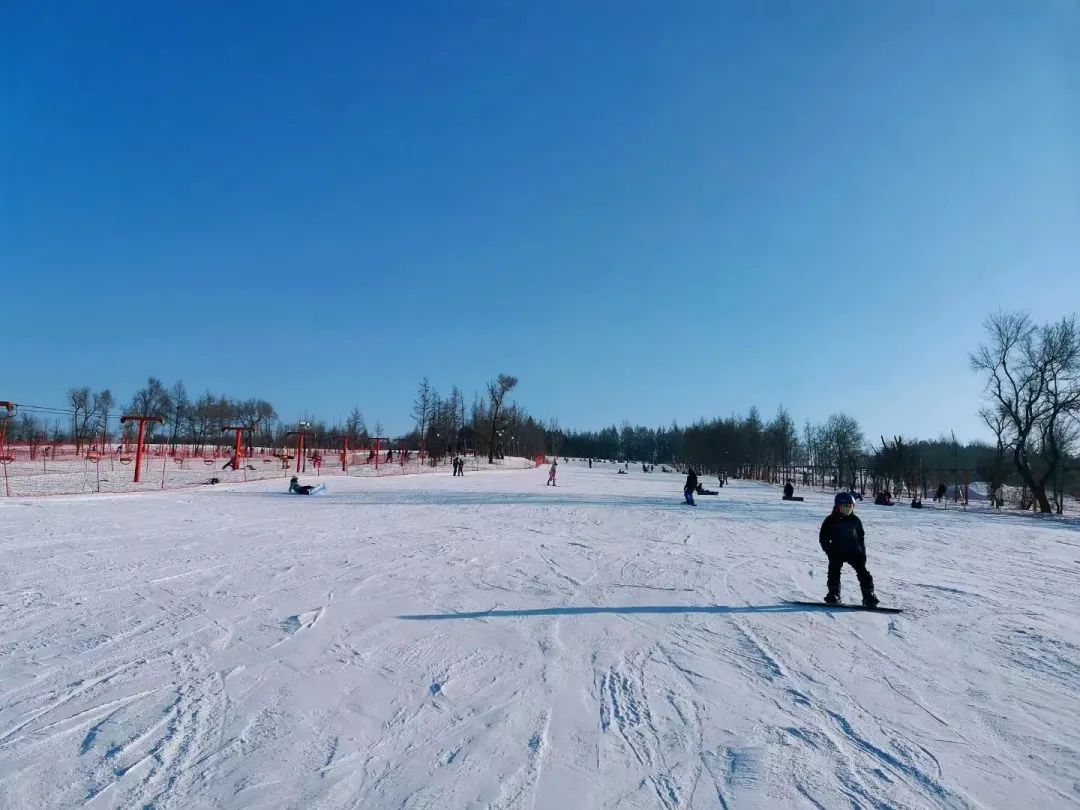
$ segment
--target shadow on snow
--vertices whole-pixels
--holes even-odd
[[[623,615],[630,614],[746,614],[815,612],[830,611],[830,606],[824,604],[817,606],[784,603],[775,605],[743,606],[644,605],[640,606],[602,607],[585,606],[512,610],[496,610],[454,613],[424,614],[410,614],[397,616],[401,620],[420,621],[459,619],[506,618],[526,617],[607,614]]]

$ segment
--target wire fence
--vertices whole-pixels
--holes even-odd
[[[368,452],[343,454],[339,451],[315,448],[305,452],[297,462],[296,451],[260,448],[234,461],[232,448],[215,447],[198,450],[192,447],[148,444],[141,455],[125,446],[103,452],[96,446],[76,450],[74,445],[49,444],[45,445],[7,444],[0,455],[2,474],[0,496],[17,498],[55,495],[96,494],[177,489],[207,485],[241,483],[275,478],[285,480],[294,475],[309,477],[377,477],[426,474],[451,474],[453,461],[449,457],[434,459],[415,453],[395,455],[388,461],[384,454],[372,458]],[[506,457],[488,465],[487,457],[463,456],[463,471],[526,469],[536,466],[532,459]]]

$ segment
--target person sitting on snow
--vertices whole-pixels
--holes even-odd
[[[293,494],[306,495],[310,495],[315,488],[313,485],[299,485],[297,476],[293,476],[290,481],[289,492]]]

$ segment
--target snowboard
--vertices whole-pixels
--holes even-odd
[[[898,614],[903,612],[901,608],[884,607],[880,606],[874,607],[866,607],[861,604],[853,603],[828,604],[823,601],[806,601],[788,600],[788,604],[818,607],[825,609],[841,609]]]

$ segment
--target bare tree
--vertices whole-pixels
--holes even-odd
[[[351,437],[358,437],[367,432],[364,418],[358,407],[354,405],[346,421],[345,434]]]
[[[426,375],[419,384],[416,397],[413,404],[412,414],[417,424],[421,440],[425,437],[428,425],[432,415],[433,399],[437,397],[432,388]]]
[[[992,460],[987,466],[986,472],[992,501],[996,505],[1003,497],[1002,488],[1004,484],[1006,471],[1005,458],[1006,452],[1011,448],[1012,440],[1009,434],[1011,422],[1005,410],[999,406],[982,408],[979,412],[979,416],[995,435],[995,448]]]
[[[75,444],[76,454],[81,451],[83,439],[87,436],[88,425],[91,416],[90,401],[90,387],[68,389],[68,399],[72,409],[72,438]]]
[[[181,426],[186,417],[186,412],[192,406],[183,381],[177,381],[169,392],[172,401],[171,422],[171,446],[175,450],[181,434]]]
[[[172,400],[170,394],[158,378],[152,376],[147,379],[147,385],[134,395],[130,408],[133,414],[164,416],[169,414],[172,408]],[[146,434],[145,439],[149,442],[156,427],[154,423],[148,422],[146,426]]]
[[[41,443],[45,439],[44,426],[32,415],[26,411],[21,411],[17,421],[9,425],[15,429],[7,435],[9,440],[21,440],[28,445],[31,460],[36,460],[38,456],[38,449]]]
[[[109,413],[116,403],[110,388],[93,394],[92,403],[92,410],[95,415],[95,435],[99,434],[102,442],[101,449],[103,453],[107,450]]]
[[[201,452],[213,426],[214,419],[217,408],[217,400],[208,390],[194,402],[188,409],[186,413],[186,420],[189,436],[193,445],[193,450],[197,453]]]
[[[1062,515],[1064,506],[1066,475],[1067,471],[1066,460],[1074,454],[1080,435],[1080,428],[1073,420],[1059,419],[1053,423],[1045,425],[1041,437],[1043,457],[1047,463],[1050,476],[1052,504],[1057,515]]]
[[[464,424],[464,405],[463,396],[458,386],[453,385],[449,397],[445,403],[446,411],[447,449],[453,449],[456,453],[458,449],[460,431]]]
[[[253,398],[231,404],[232,418],[241,426],[250,428],[246,435],[246,441],[250,453],[253,449],[255,436],[265,424],[277,417],[275,410],[270,402],[261,399]]]
[[[794,421],[782,404],[778,409],[774,419],[766,428],[765,435],[771,457],[770,462],[783,469],[786,478],[790,470],[798,445],[798,436]]]
[[[487,388],[488,397],[491,410],[490,417],[490,434],[488,460],[489,464],[493,464],[496,451],[496,438],[502,425],[500,413],[506,396],[518,384],[518,378],[509,375],[501,374],[495,380],[488,383]]]
[[[821,437],[824,445],[823,449],[831,463],[837,468],[837,487],[854,486],[857,463],[862,452],[864,438],[857,421],[852,417],[841,413],[830,416],[822,428]]]
[[[1048,482],[1062,463],[1067,448],[1062,443],[1062,425],[1080,406],[1080,338],[1074,318],[1064,318],[1057,323],[1037,326],[1026,313],[998,312],[988,318],[985,326],[990,338],[989,345],[982,345],[969,357],[972,369],[985,375],[987,396],[1008,420],[1014,464],[1039,506],[1040,512],[1051,513],[1053,509],[1046,491]],[[1037,472],[1032,463],[1039,454],[1045,462]]]

